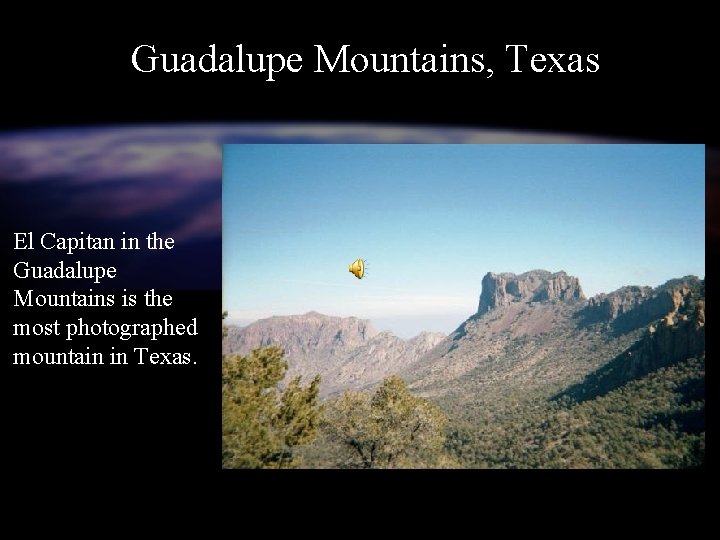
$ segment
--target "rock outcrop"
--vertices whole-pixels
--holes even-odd
[[[645,286],[643,287],[637,286],[626,286],[610,293],[601,293],[588,300],[588,306],[582,311],[586,323],[615,320],[617,317],[633,310],[650,298],[653,293],[653,288]],[[661,313],[656,317],[651,317],[651,319],[660,317]]]
[[[544,270],[534,270],[518,275],[511,273],[503,273],[497,274],[489,272],[483,277],[482,286],[478,310],[478,314],[482,315],[495,308],[508,305],[517,302],[526,302],[556,300],[571,301],[585,299],[578,278],[569,275],[563,271],[554,273]]]
[[[600,322],[609,322],[616,333],[628,332],[647,325],[652,321],[663,318],[670,314],[674,314],[681,310],[691,309],[692,298],[704,295],[704,281],[694,276],[687,276],[683,278],[671,280],[655,289],[648,287],[626,286],[608,294],[600,294],[590,299],[587,306],[579,312],[578,316],[585,325]]]
[[[675,317],[669,314],[656,324],[649,327],[647,335],[628,351],[620,374],[627,379],[635,378],[665,366],[671,365],[685,359],[698,356],[704,353],[705,349],[704,304],[702,308],[696,310],[692,316],[682,315]]]
[[[704,294],[704,283],[693,277],[674,280],[660,287],[657,296],[653,296],[644,305],[672,307],[669,311],[658,316],[647,326],[647,330],[641,338],[604,366],[588,376],[583,382],[572,386],[562,394],[578,400],[586,400],[605,393],[622,385],[628,381],[636,379],[661,368],[671,366],[687,359],[702,357],[705,352],[705,299],[696,295]],[[701,285],[701,288],[686,289],[692,285]],[[649,307],[643,314],[651,313]]]

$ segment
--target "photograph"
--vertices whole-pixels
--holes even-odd
[[[222,148],[222,468],[227,469],[271,468],[334,469],[570,469],[699,468],[705,461],[705,146],[701,144],[224,144]]]

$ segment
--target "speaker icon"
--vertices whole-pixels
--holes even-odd
[[[356,278],[361,279],[365,276],[365,263],[362,259],[358,259],[349,265],[349,272],[353,274]]]

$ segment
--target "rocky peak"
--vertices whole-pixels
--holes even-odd
[[[478,313],[481,315],[492,309],[516,302],[546,301],[556,299],[566,301],[580,300],[585,298],[580,285],[578,278],[569,275],[563,271],[552,273],[545,270],[533,270],[519,275],[511,273],[502,273],[498,274],[489,272],[483,277]]]

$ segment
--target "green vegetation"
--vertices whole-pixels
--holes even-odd
[[[320,417],[320,409],[318,404],[319,376],[306,386],[300,385],[300,376],[293,379],[282,393],[276,388],[287,372],[287,364],[283,357],[283,351],[277,347],[257,349],[247,356],[229,355],[223,357],[222,373],[223,439],[223,468],[284,468],[297,466],[300,461],[293,451],[296,446],[310,442],[316,436]]]
[[[409,468],[449,466],[450,461],[443,450],[447,420],[444,414],[431,402],[411,394],[403,380],[395,375],[385,379],[373,395],[365,392],[347,391],[338,399],[328,404],[323,419],[323,429],[326,434],[325,442],[334,447],[332,466],[347,468]]]
[[[428,468],[451,467],[484,468],[683,468],[703,466],[705,457],[704,396],[704,357],[684,361],[629,382],[605,394],[580,402],[564,397],[555,401],[531,391],[526,394],[517,391],[489,400],[479,396],[458,395],[443,398],[439,405],[411,393],[402,379],[388,376],[374,392],[349,391],[326,403],[322,411],[317,401],[319,377],[303,387],[298,376],[281,392],[277,388],[288,367],[279,348],[256,349],[248,356],[226,356],[223,360],[223,467],[228,468],[277,468],[303,466],[326,468]]]
[[[324,403],[322,409],[318,402],[319,376],[305,387],[297,376],[283,390],[279,388],[288,368],[280,348],[257,349],[247,356],[223,356],[223,465],[227,468],[274,468],[303,466],[322,468],[700,468],[705,462],[705,392],[704,297],[691,291],[678,311],[675,324],[655,330],[638,329],[618,336],[602,331],[601,324],[578,329],[562,321],[543,334],[510,336],[500,332],[501,346],[492,347],[492,340],[471,342],[462,356],[446,355],[448,370],[464,362],[469,369],[453,377],[436,368],[437,377],[423,386],[416,377],[412,392],[401,377],[389,376],[373,392],[349,391]],[[445,358],[431,357],[431,369]]]
[[[660,369],[640,379],[631,381],[604,395],[580,403],[569,400],[554,401],[511,397],[512,408],[506,403],[482,412],[475,409],[457,420],[448,441],[448,448],[466,467],[519,468],[684,468],[701,466],[704,462],[705,445],[704,420],[704,356],[699,359],[691,359],[671,367]]]

